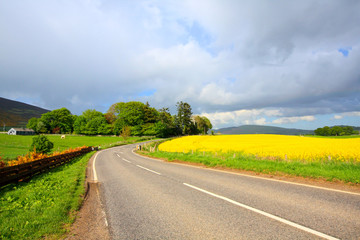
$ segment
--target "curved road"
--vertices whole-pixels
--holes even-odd
[[[95,159],[93,168],[96,179],[100,184],[102,199],[106,209],[106,213],[112,239],[360,239],[360,194],[350,193],[325,189],[255,177],[241,175],[161,161],[139,156],[132,152],[136,145],[128,145],[98,152]]]

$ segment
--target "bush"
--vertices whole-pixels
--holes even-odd
[[[54,146],[54,145],[47,137],[43,135],[40,135],[33,138],[33,141],[29,150],[30,151],[35,151],[38,153],[43,153],[47,154],[47,153],[51,152],[51,150]]]

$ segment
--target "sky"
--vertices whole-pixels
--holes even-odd
[[[159,109],[167,106],[175,115],[177,101],[189,102],[194,113],[208,117],[215,128],[238,126],[246,124],[255,124],[293,128],[312,129],[325,126],[344,125],[360,126],[360,0],[305,0],[299,1],[277,0],[181,0],[133,0],[0,0],[0,96],[52,110],[67,107],[73,114],[80,115],[87,109],[95,109],[104,113],[116,102],[141,101]]]

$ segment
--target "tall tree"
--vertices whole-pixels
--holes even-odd
[[[64,108],[60,108],[62,109],[57,109],[47,113],[43,114],[42,115],[40,120],[43,122],[48,133],[52,133],[55,129],[59,129],[60,133],[71,133],[73,129],[73,118],[71,113],[68,109]]]
[[[133,102],[128,102],[126,103],[122,102],[114,104],[109,108],[108,113],[113,113],[116,117],[118,119],[122,119],[123,123],[124,121],[124,126],[131,126],[142,125],[144,122],[144,117],[145,113],[144,112],[145,104],[140,102],[132,101]]]
[[[176,105],[177,109],[177,113],[175,121],[177,126],[181,131],[182,135],[191,134],[192,126],[191,115],[192,117],[192,110],[190,104],[181,101],[176,103],[178,104]]]
[[[212,125],[209,119],[204,116],[200,116],[196,115],[198,116],[193,116],[193,119],[196,125],[196,127],[198,131],[198,133],[203,134],[207,134],[208,130],[210,130],[212,127]]]
[[[158,113],[158,111],[154,108],[150,107],[149,103],[147,102],[145,106],[144,107],[144,123],[155,123],[157,119]]]

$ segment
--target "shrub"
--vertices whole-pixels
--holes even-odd
[[[35,151],[39,153],[45,153],[45,154],[50,152],[54,145],[47,137],[43,135],[40,135],[33,138],[33,140],[32,145],[31,143],[30,151]]]
[[[0,155],[0,168],[2,168],[6,166],[6,164],[3,160],[2,162],[2,158]]]

